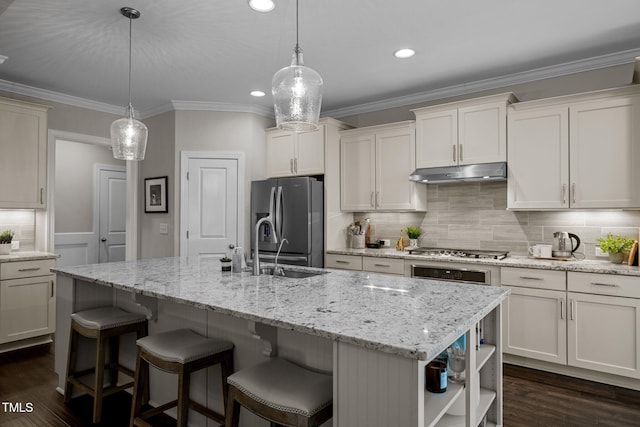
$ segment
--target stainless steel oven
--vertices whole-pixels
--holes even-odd
[[[423,264],[417,265],[415,264],[411,266],[411,277],[448,281],[485,285],[491,285],[491,271],[487,269],[474,269],[463,267],[447,267]]]

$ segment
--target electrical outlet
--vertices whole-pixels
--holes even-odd
[[[608,257],[608,254],[604,252],[599,248],[601,247],[596,246],[595,249],[595,256],[598,257]]]

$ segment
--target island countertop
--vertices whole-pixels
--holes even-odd
[[[174,257],[56,268],[51,271],[71,278],[149,296],[187,304],[232,316],[335,340],[346,342],[412,359],[431,360],[461,335],[500,304],[508,295],[510,289],[485,286],[462,284],[379,274],[328,269],[324,270],[287,266],[285,268],[326,273],[302,279],[267,276],[252,276],[250,272],[235,273],[221,272],[219,259],[200,257]]]

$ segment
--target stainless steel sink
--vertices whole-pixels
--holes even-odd
[[[287,269],[279,267],[277,272],[276,277],[293,278],[306,278],[315,276],[320,275],[326,274],[329,272],[321,272],[323,271],[316,272],[295,270]],[[274,267],[260,267],[260,274],[273,275]]]

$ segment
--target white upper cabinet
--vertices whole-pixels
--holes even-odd
[[[508,193],[508,209],[628,208],[640,208],[640,188],[633,184],[640,179],[640,134],[639,121],[640,93],[636,87],[594,93],[514,105],[509,108]]]
[[[46,198],[47,132],[47,107],[35,104],[8,99],[0,97],[0,208],[21,209],[40,209],[45,208]]]
[[[469,164],[500,162],[506,161],[507,105],[517,100],[511,93],[502,94],[430,107],[426,107],[412,110],[416,116],[416,168],[451,166]]]
[[[341,132],[341,210],[350,212],[367,211],[407,211],[426,210],[426,185],[409,181],[409,176],[415,169],[415,130],[413,121],[349,130]]]
[[[324,136],[325,132],[324,125],[320,125],[317,131],[301,133],[272,129],[266,131],[266,145],[267,177],[276,177],[319,175],[324,174]]]

